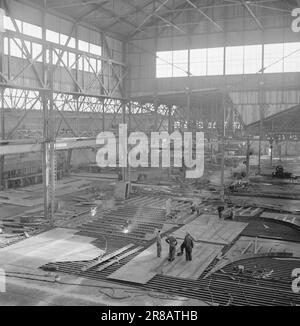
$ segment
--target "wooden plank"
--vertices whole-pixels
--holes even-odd
[[[218,221],[219,219],[220,218],[216,215],[208,214],[203,214],[201,215],[195,219],[189,222],[188,225],[205,225],[212,224]]]
[[[251,215],[254,217],[258,216],[260,214],[264,211],[262,208],[257,208],[253,210]]]
[[[103,254],[103,250],[96,247],[93,243],[96,239],[94,238],[76,235],[78,231],[70,229],[55,228],[51,230],[29,238],[22,241],[1,249],[0,254],[0,266],[6,270],[13,269],[17,266],[30,269],[37,268],[47,263],[57,261],[63,262],[68,261],[73,261],[90,260]]]
[[[118,262],[123,259],[137,252],[143,248],[144,247],[137,247],[130,251],[125,253],[122,255],[118,257],[114,257],[114,260],[113,260],[102,265],[97,268],[97,271],[101,271],[117,262]]]
[[[145,284],[156,275],[156,270],[161,263],[162,259],[157,257],[156,252],[156,244],[154,244],[148,248],[141,253],[124,266],[119,269],[110,275],[108,278],[131,282],[136,283]],[[164,240],[162,243],[163,248],[162,252],[166,252],[168,247]]]
[[[135,244],[130,244],[126,246],[119,249],[112,253],[103,257],[97,258],[97,259],[92,261],[88,264],[83,267],[82,267],[81,271],[86,271],[101,263],[106,261],[123,252],[133,247],[134,245]]]
[[[161,270],[161,274],[173,277],[197,280],[200,277],[209,265],[218,255],[222,251],[223,246],[219,245],[205,244],[201,243],[195,243],[193,251],[193,260],[188,262],[187,262],[185,258],[185,254],[176,258],[172,263],[166,262],[165,266],[162,266]]]
[[[185,255],[180,256],[176,256],[173,262],[168,262],[168,244],[163,241],[162,246],[162,257],[158,258],[156,255],[156,244],[154,244],[145,250],[125,265],[110,275],[108,278],[136,283],[145,284],[158,274],[163,274],[168,276],[177,277],[188,279],[198,279],[207,267],[212,261],[222,250],[223,246],[217,245],[199,243],[195,243],[193,254],[193,260],[189,262],[186,262]],[[179,241],[178,248],[179,249],[180,242]]]

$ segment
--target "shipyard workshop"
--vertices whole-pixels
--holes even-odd
[[[211,306],[300,306],[300,54],[300,1],[242,0],[43,0],[0,0],[0,306],[170,306],[174,307]]]

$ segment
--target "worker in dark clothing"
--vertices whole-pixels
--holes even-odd
[[[220,219],[222,218],[222,213],[224,210],[224,206],[220,206],[216,209],[218,210],[218,214]]]
[[[169,245],[169,259],[167,260],[172,261],[175,259],[175,255],[176,251],[177,241],[174,235],[172,234],[170,235],[166,238],[166,241]]]
[[[157,257],[159,258],[161,257],[162,245],[161,230],[159,230],[158,229],[156,238],[157,250]]]
[[[235,214],[233,206],[232,208],[231,206],[229,215],[228,219],[230,220],[234,220]]]
[[[184,240],[180,247],[181,249],[181,253],[178,255],[182,255],[184,250],[185,250],[186,256],[186,261],[192,261],[192,250],[194,245],[194,241],[195,241],[193,237],[187,232]]]

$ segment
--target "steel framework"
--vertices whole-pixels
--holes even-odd
[[[23,152],[22,146],[25,152],[26,144],[22,144],[14,151],[8,146],[13,140],[14,134],[31,111],[39,112],[42,117],[43,129],[40,135],[35,135],[38,146],[30,151],[41,150],[43,154],[44,207],[45,217],[53,224],[54,203],[55,197],[56,169],[55,152],[57,138],[63,125],[67,126],[73,137],[79,137],[79,129],[70,124],[67,113],[71,112],[76,115],[78,121],[81,113],[86,112],[90,114],[99,114],[103,115],[109,112],[116,115],[121,110],[125,113],[128,100],[124,85],[128,69],[127,65],[123,62],[119,62],[113,59],[105,35],[101,34],[106,56],[95,55],[78,50],[78,43],[75,49],[68,47],[71,37],[76,35],[76,29],[78,22],[74,23],[70,34],[64,46],[46,41],[46,26],[42,26],[43,36],[42,40],[22,34],[11,9],[8,1],[4,1],[3,6],[14,26],[16,32],[6,31],[0,33],[0,75],[1,109],[0,113],[1,123],[1,132],[0,181],[1,186],[6,154]],[[9,131],[5,131],[5,113],[12,110],[22,112],[21,116]],[[21,59],[14,57],[9,49],[13,41],[22,55]],[[71,53],[75,57],[71,65],[63,59],[67,53]],[[71,161],[72,146],[67,143],[66,148],[68,152],[68,160]],[[31,42],[38,46],[39,51],[33,55],[31,49]],[[88,72],[80,69],[79,60],[87,67]],[[105,130],[104,118],[100,129]],[[62,74],[64,78],[64,84],[60,81]]]

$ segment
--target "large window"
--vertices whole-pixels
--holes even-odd
[[[256,45],[234,46],[224,48],[190,49],[190,72],[192,76],[204,76],[223,75],[225,66],[225,75],[255,74],[262,73],[263,57],[264,53],[264,73],[281,73],[300,72],[300,42],[288,43],[265,44],[263,53],[263,45],[260,44]],[[173,51],[157,52],[157,78],[170,77],[187,76],[188,64],[187,60],[188,50],[182,51]],[[224,63],[224,52],[226,49],[226,57]]]
[[[264,72],[267,73],[282,73],[284,70],[284,59],[283,61],[284,55],[284,45],[283,43],[280,43],[276,44],[266,44],[264,48]]]
[[[42,53],[42,45],[37,43],[32,42],[32,54],[33,60],[34,58],[37,62],[41,62],[43,61],[42,58],[43,58]]]
[[[244,46],[244,74],[255,74],[261,71],[262,67],[262,45],[247,45],[249,46]]]
[[[53,43],[59,44],[60,42],[60,37],[59,33],[55,32],[56,31],[48,30],[47,28],[46,33],[46,40]]]
[[[21,40],[17,38],[13,38],[11,39],[10,40],[10,55],[16,57],[22,58],[23,57],[22,44]],[[28,45],[27,43],[26,45]],[[28,46],[27,47],[28,49]]]
[[[224,71],[224,48],[211,48],[207,49],[207,75],[223,75]]]
[[[205,49],[194,49],[190,50],[190,71],[193,76],[206,76],[207,74],[207,50]]]
[[[300,44],[299,42],[297,43],[285,43],[284,46],[284,72],[300,72]]]
[[[67,45],[67,46],[72,48],[76,48],[76,42],[74,37],[70,37],[69,39],[69,36],[64,34],[60,33],[60,45],[64,45],[63,46]]]
[[[42,28],[36,25],[35,25],[28,23],[24,22],[22,23],[23,27],[23,34],[34,37],[41,39],[42,39]]]
[[[182,51],[173,51],[173,77],[183,77],[187,76],[188,66],[188,51],[186,50]]]
[[[6,30],[15,31],[16,31],[15,27],[10,17],[6,16],[4,16],[4,27]],[[15,20],[18,27],[20,31],[21,33],[22,31],[22,22],[19,20]]]
[[[207,49],[194,49],[190,50],[190,71],[192,76],[200,76],[219,75],[223,75],[224,63],[224,48],[211,48]]]
[[[262,66],[262,45],[250,45],[248,46],[235,46],[226,48],[226,63],[225,61],[226,69],[226,75],[241,74],[253,74],[257,73],[261,70]]]
[[[226,73],[227,75],[238,74],[243,74],[244,72],[244,47],[242,46],[236,46],[232,47],[227,47],[226,50]]]
[[[160,78],[172,77],[172,51],[166,51],[164,52],[159,52],[157,53],[156,64],[156,75],[159,79]]]
[[[76,41],[74,37],[70,37],[67,35],[46,29],[46,40],[49,42],[69,47],[70,51],[64,51],[61,57],[59,64],[61,66],[66,66],[72,69],[76,69],[76,54],[71,50],[76,48]],[[10,39],[6,37],[4,39],[4,54],[20,58],[25,58],[25,53],[23,49],[23,45],[20,39],[15,37]],[[80,56],[78,62],[78,69],[88,72],[93,72],[98,73],[101,69],[101,60],[94,58]],[[18,20],[15,20],[19,30],[22,34],[37,38],[42,39],[42,28],[38,26]],[[102,54],[102,47],[98,45],[81,40],[78,40],[78,50],[94,55],[101,56]],[[28,51],[34,60],[38,62],[42,62],[42,44],[31,41],[24,41]],[[4,16],[4,28],[8,30],[16,32],[15,27],[10,17]],[[56,48],[52,54],[52,60],[53,64],[56,64],[63,50]],[[177,59],[179,67],[181,64],[181,59],[179,55]],[[174,71],[174,76],[179,76],[179,72]],[[49,62],[49,49],[47,55],[47,62]]]
[[[169,51],[157,52],[156,65],[156,78],[177,77],[185,77],[189,74],[187,73],[188,69],[188,50],[182,50],[180,51]]]

